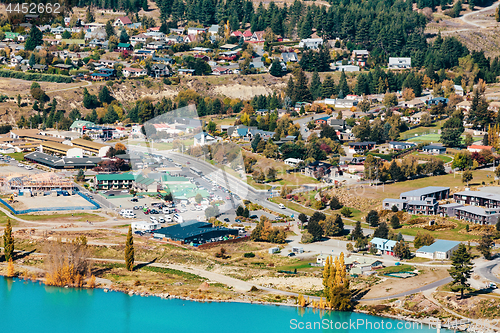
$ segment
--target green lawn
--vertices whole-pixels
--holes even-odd
[[[414,137],[410,137],[404,136],[402,137],[407,137],[407,141],[410,142],[420,143],[424,142],[431,142],[435,143],[439,142],[441,135],[436,133],[431,133],[433,134],[427,134],[419,136]],[[483,138],[480,136],[474,136],[473,138],[476,142],[476,140],[480,140]],[[464,142],[465,136],[466,135],[461,135],[462,140],[462,144]]]
[[[16,153],[5,154],[13,158],[17,161],[24,161],[24,157],[27,153],[20,152],[16,152]]]
[[[463,233],[459,233],[461,230],[466,228],[466,223],[456,220],[452,221],[457,223],[457,227],[453,229],[447,230],[443,230],[431,231],[419,228],[405,229],[398,229],[394,232],[400,232],[404,235],[416,236],[418,232],[423,233],[427,233],[431,235],[437,239],[442,239],[458,241],[469,241],[476,240],[480,238],[480,236],[476,236],[471,234]]]
[[[431,156],[437,158],[441,160],[445,163],[451,162],[453,159],[453,158],[447,155],[433,155]],[[415,153],[417,152],[411,154],[417,157],[427,157],[427,158],[432,155],[429,155],[421,153]]]
[[[389,266],[382,269],[378,270],[378,272],[385,273],[393,273],[404,272],[413,271],[414,269],[414,267],[410,265],[402,264],[404,265],[394,266]]]
[[[276,267],[277,270],[286,271],[294,271],[296,268],[298,271],[302,270],[306,270],[317,269],[317,267],[311,266],[310,263],[314,263],[317,261],[315,260],[298,260],[297,262],[290,264],[282,266]]]

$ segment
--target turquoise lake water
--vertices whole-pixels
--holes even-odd
[[[52,333],[137,332],[158,333],[162,332],[187,333],[201,332],[216,333],[243,333],[320,332],[436,332],[435,328],[417,326],[413,323],[355,313],[324,312],[280,306],[233,303],[203,303],[153,297],[130,296],[119,292],[105,292],[101,290],[84,290],[49,287],[37,283],[8,279],[0,277],[0,311],[3,320],[0,326],[0,332],[48,332]],[[343,325],[345,329],[339,328]]]

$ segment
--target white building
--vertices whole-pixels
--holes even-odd
[[[316,49],[323,44],[323,39],[321,38],[309,38],[305,39],[302,39],[299,44],[299,47],[303,47],[302,48],[306,47],[309,49]]]
[[[455,241],[443,240],[437,240],[431,245],[422,247],[416,251],[416,257],[419,257],[433,259],[449,259],[455,250],[456,251],[458,249],[460,242]]]
[[[196,146],[200,146],[209,145],[218,141],[216,138],[205,132],[201,132],[195,135],[194,136],[194,141],[193,145]]]
[[[124,77],[128,78],[129,77],[138,77],[147,75],[147,71],[145,69],[141,69],[129,67],[125,68],[124,67],[122,71],[124,76]]]
[[[402,58],[390,57],[389,59],[388,68],[391,69],[406,69],[411,68],[411,58]]]
[[[292,158],[288,158],[284,160],[285,165],[286,164],[294,167],[301,162],[303,162],[303,160],[301,159]]]
[[[151,231],[156,230],[161,228],[161,226],[159,222],[152,222],[138,221],[136,222],[132,222],[131,226],[134,231],[138,231],[136,230],[143,231]]]

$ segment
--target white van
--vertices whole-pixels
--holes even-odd
[[[165,215],[165,220],[167,223],[172,222],[172,217],[168,215]]]
[[[279,207],[281,209],[285,209],[286,207],[282,204],[280,202]]]
[[[174,214],[173,217],[173,221],[177,223],[182,223],[183,221],[183,217],[178,214]]]
[[[123,217],[128,218],[136,218],[136,214],[134,213],[127,213],[129,214],[124,214]]]

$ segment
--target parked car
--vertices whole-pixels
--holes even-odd
[[[144,234],[142,231],[135,231],[134,234],[141,236]]]
[[[248,217],[251,219],[256,219],[259,217],[256,215],[252,215]]]
[[[224,218],[224,221],[229,223],[230,222],[229,218]]]

